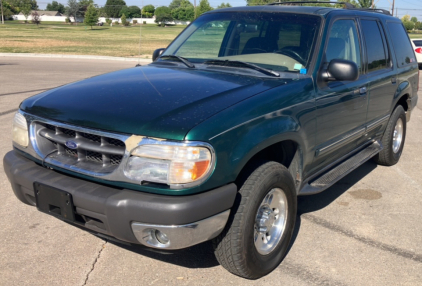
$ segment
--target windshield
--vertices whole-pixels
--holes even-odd
[[[206,14],[195,20],[167,49],[162,55],[174,55],[182,57],[194,63],[201,63],[211,60],[224,60],[248,62],[272,70],[306,73],[320,25],[320,16],[287,13],[249,12],[222,12]]]

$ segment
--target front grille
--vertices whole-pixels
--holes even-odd
[[[125,143],[119,139],[90,133],[89,131],[84,130],[84,132],[61,126],[57,126],[40,122],[35,122],[37,148],[40,152],[42,156],[46,156],[60,162],[61,164],[75,166],[82,170],[99,173],[109,173],[113,171],[121,164],[125,151]]]

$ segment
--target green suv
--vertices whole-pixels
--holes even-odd
[[[397,163],[403,151],[407,123],[417,102],[418,64],[407,34],[400,20],[381,10],[361,10],[347,5],[344,9],[285,5],[276,2],[274,5],[220,9],[204,14],[187,27],[167,48],[155,51],[152,64],[102,75],[47,91],[22,101],[13,123],[13,149],[4,158],[4,169],[18,199],[62,220],[104,237],[163,250],[181,249],[212,239],[217,259],[229,272],[250,279],[262,277],[278,266],[288,250],[297,214],[297,196],[314,194],[324,190],[372,157],[379,164],[389,166]]]

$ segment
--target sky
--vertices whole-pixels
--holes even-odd
[[[399,9],[397,9],[397,13],[399,18],[407,14],[417,17],[420,20],[422,20],[422,0],[395,0],[395,7]],[[151,4],[157,7],[160,6],[168,6],[172,0],[124,0],[128,6],[134,5],[139,6]],[[223,2],[225,3],[229,3],[233,6],[246,6],[246,0],[208,0],[211,6],[215,8]],[[380,8],[386,9],[391,11],[391,4],[394,0],[375,0],[376,6]],[[54,0],[37,0],[38,4],[41,9],[45,9],[45,6]],[[106,0],[94,0],[97,5],[101,6],[105,4]],[[67,0],[55,0],[58,2],[66,5]],[[190,0],[192,4],[195,0]],[[200,0],[196,0],[197,4],[198,4]]]

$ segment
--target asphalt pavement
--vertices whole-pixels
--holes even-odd
[[[225,285],[229,284],[240,285],[422,285],[422,180],[421,171],[422,153],[421,149],[422,99],[416,108],[408,125],[406,143],[400,162],[392,167],[381,167],[370,161],[321,194],[299,198],[299,213],[294,237],[288,255],[279,267],[270,274],[256,281],[250,281],[234,276],[222,268],[214,258],[210,244],[206,243],[172,254],[155,253],[136,246],[127,246],[99,238],[45,214],[38,212],[36,208],[25,205],[16,199],[4,172],[2,159],[0,162],[0,285]],[[77,59],[0,57],[0,160],[12,148],[10,131],[13,115],[22,100],[45,90],[96,75],[134,66],[134,62]]]

